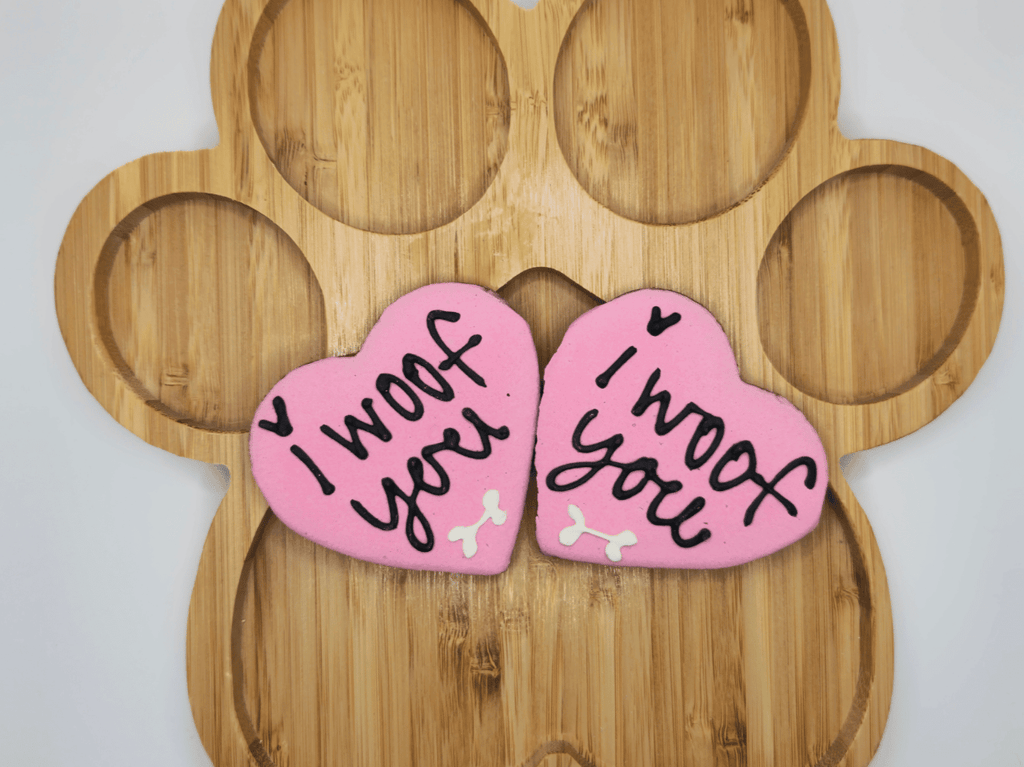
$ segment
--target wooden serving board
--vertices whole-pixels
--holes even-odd
[[[832,22],[824,0],[587,0],[543,0],[530,12],[500,0],[226,0],[212,51],[213,96],[222,142],[215,150],[148,156],[116,170],[85,197],[66,232],[56,270],[56,300],[62,332],[84,383],[119,422],[156,447],[230,468],[232,484],[209,530],[192,598],[187,644],[189,690],[198,729],[215,765],[307,765],[866,765],[886,722],[892,686],[892,620],[884,571],[870,525],[839,470],[838,457],[898,438],[933,420],[966,389],[992,347],[1004,297],[999,233],[984,197],[954,165],[924,149],[888,141],[847,141],[836,128],[840,70]],[[347,559],[296,537],[269,512],[248,469],[247,428],[258,401],[288,369],[322,356],[353,354],[386,305],[418,286],[444,280],[492,287],[529,320],[544,365],[572,319],[598,302],[640,287],[668,288],[692,297],[716,314],[733,344],[744,380],[792,399],[819,431],[828,453],[831,483],[821,524],[808,538],[766,559],[722,571],[688,572],[588,566],[544,557],[534,540],[532,496],[509,571],[495,578],[407,572]]]

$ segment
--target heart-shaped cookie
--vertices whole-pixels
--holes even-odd
[[[355,358],[327,358],[293,370],[274,386],[256,411],[249,436],[253,475],[277,517],[299,534],[332,549],[363,560],[405,568],[492,575],[507,568],[524,507],[540,390],[537,358],[528,324],[494,294],[472,285],[440,284],[414,290],[387,308]]]
[[[801,412],[783,398],[742,382],[726,335],[710,312],[679,293],[641,289],[585,313],[569,329],[545,371],[537,437],[538,513],[537,534],[540,547],[546,554],[589,562],[654,567],[718,568],[740,564],[770,554],[808,534],[818,523],[828,482],[826,456],[818,436]]]

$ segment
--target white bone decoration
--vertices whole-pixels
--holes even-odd
[[[483,499],[484,512],[477,522],[469,526],[456,526],[449,532],[448,540],[454,542],[461,539],[464,557],[471,558],[478,552],[478,546],[476,538],[478,530],[486,521],[490,520],[497,526],[503,525],[507,517],[506,512],[498,508],[499,498],[499,492],[494,489],[485,492]]]
[[[607,558],[614,563],[622,559],[622,548],[634,545],[638,542],[637,536],[630,530],[625,530],[615,535],[608,534],[586,527],[583,513],[577,506],[570,504],[568,509],[569,516],[574,520],[575,524],[562,530],[559,535],[559,542],[565,546],[573,546],[585,532],[609,542],[604,550]]]

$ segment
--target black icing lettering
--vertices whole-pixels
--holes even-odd
[[[452,387],[429,362],[416,354],[406,353],[403,358],[403,376],[422,392],[443,402],[451,401],[454,397],[454,391]],[[423,381],[418,368],[426,371],[434,381],[438,388],[434,388]]]
[[[604,450],[604,455],[595,461],[572,462],[555,468],[546,477],[546,486],[553,491],[560,492],[574,489],[586,483],[604,468],[616,468],[621,472],[613,487],[613,496],[622,501],[632,497],[641,491],[648,481],[653,481],[660,487],[670,493],[682,490],[682,482],[662,480],[657,474],[658,462],[652,458],[642,458],[630,463],[622,463],[614,461],[614,454],[624,441],[622,434],[616,434],[602,441],[588,445],[583,442],[583,433],[588,424],[598,415],[598,410],[592,409],[583,415],[577,425],[572,436],[572,446],[578,452],[586,454]],[[588,469],[583,476],[565,483],[559,483],[559,478],[562,474],[581,469]],[[624,488],[627,476],[641,471],[644,476],[631,488]]]
[[[400,517],[398,506],[399,499],[404,503],[408,512],[405,527],[405,534],[408,541],[418,552],[430,552],[435,542],[431,525],[417,504],[420,491],[435,496],[445,495],[450,489],[450,477],[435,456],[440,453],[448,451],[468,458],[481,460],[489,457],[492,452],[491,438],[503,440],[508,438],[510,432],[507,426],[495,428],[489,425],[470,408],[463,408],[462,415],[476,430],[481,442],[480,449],[463,447],[459,432],[453,428],[444,429],[441,441],[424,447],[421,452],[421,457],[412,457],[407,462],[407,468],[413,487],[410,493],[404,492],[391,477],[383,478],[382,483],[388,505],[388,517],[386,521],[375,516],[360,502],[354,499],[350,501],[353,508],[363,519],[378,529],[389,531],[398,528]],[[424,463],[428,464],[437,476],[437,484],[428,483],[424,476]],[[417,535],[417,523],[423,536]]]
[[[688,468],[692,470],[699,468],[711,458],[721,443],[724,435],[724,422],[721,418],[707,413],[691,403],[694,411],[700,413],[702,419],[691,438],[685,456],[685,461]],[[695,454],[701,440],[713,432],[711,443],[698,458]]]
[[[272,401],[277,421],[276,423],[265,420],[260,420],[258,426],[263,429],[270,431],[282,437],[287,437],[293,432],[293,428],[288,417],[285,401],[279,396],[275,396]]]
[[[415,457],[409,459],[407,463],[407,469],[415,487],[431,495],[438,496],[446,494],[450,489],[451,484],[448,474],[433,455],[441,450],[435,450],[428,452],[429,448],[425,448],[422,452],[425,458],[438,476],[438,485],[431,485],[424,479],[423,460]],[[438,446],[433,444],[430,448],[435,448]]]
[[[655,474],[658,464],[657,460],[650,458],[641,458],[631,463],[621,465],[620,472],[613,485],[612,494],[617,500],[626,500],[642,492],[653,474]],[[630,488],[625,487],[626,482],[629,477],[637,473],[641,474],[639,480]]]
[[[651,482],[659,489],[657,495],[648,507],[647,518],[652,524],[670,527],[673,541],[682,548],[691,548],[711,538],[711,530],[703,529],[691,538],[684,538],[680,530],[682,525],[704,508],[706,501],[701,497],[696,497],[678,514],[670,518],[657,517],[657,511],[665,498],[682,490],[683,484],[677,480],[667,480],[658,475],[658,460],[645,456],[629,463],[616,462],[613,456],[624,440],[622,434],[616,434],[604,440],[589,444],[583,443],[583,432],[599,413],[595,408],[582,415],[573,433],[572,444],[576,451],[584,454],[605,451],[597,460],[568,463],[554,469],[544,478],[548,489],[558,492],[570,490],[583,485],[603,469],[611,467],[618,470],[619,474],[613,485],[612,494],[617,500],[626,500],[640,493]],[[564,474],[585,469],[584,475],[561,483],[559,478]],[[625,486],[630,477],[638,473],[642,476],[629,487]]]
[[[436,326],[438,320],[455,323],[462,317],[459,313],[440,310],[431,310],[427,316],[427,328],[432,339],[442,352],[446,354],[446,359],[440,363],[439,370],[444,371],[449,370],[453,365],[457,367],[478,386],[486,388],[486,383],[480,375],[466,364],[462,357],[466,352],[480,344],[483,336],[476,334],[472,335],[462,347],[455,351],[451,350],[441,338]]]
[[[651,315],[648,321],[647,328],[647,332],[652,336],[658,336],[667,329],[680,322],[682,316],[677,312],[672,314],[662,319],[660,307],[656,306],[652,308]]]
[[[408,541],[413,548],[424,553],[431,551],[434,545],[434,536],[431,526],[419,508],[416,499],[421,487],[417,484],[411,494],[404,493],[391,478],[385,478],[382,482],[388,500],[389,514],[389,519],[387,523],[381,523],[377,520],[356,500],[351,501],[354,508],[367,521],[383,530],[394,530],[398,525],[399,517],[397,505],[397,499],[401,499],[406,505],[408,512],[405,527],[405,534]],[[415,526],[416,521],[420,521],[420,526],[424,534],[422,540],[416,535]]]
[[[407,513],[404,528],[407,541],[417,551],[430,552],[435,542],[432,526],[417,502],[421,493],[442,497],[450,491],[451,479],[437,456],[445,452],[476,460],[487,459],[493,452],[492,440],[506,440],[510,434],[508,426],[492,427],[468,406],[461,411],[463,418],[476,430],[481,446],[464,445],[459,431],[454,428],[444,428],[440,441],[422,448],[419,455],[408,459],[405,466],[413,487],[406,491],[390,476],[380,480],[387,505],[387,514],[380,518],[357,499],[350,499],[350,505],[359,517],[376,529],[390,531],[397,529],[401,523],[400,505],[404,504]],[[392,373],[380,373],[375,380],[376,389],[390,408],[405,421],[416,422],[425,414],[424,402],[414,389],[436,400],[449,403],[456,396],[453,386],[441,372],[456,368],[481,388],[487,383],[464,359],[465,354],[483,342],[481,334],[473,334],[460,348],[453,350],[441,337],[436,325],[440,321],[455,323],[462,317],[459,313],[435,310],[428,313],[426,322],[431,338],[446,357],[436,366],[418,354],[408,353],[402,357],[402,378]],[[361,432],[387,443],[394,437],[376,411],[372,398],[365,398],[360,402],[367,419],[362,420],[351,414],[343,418],[344,429],[336,430],[330,425],[322,424],[319,431],[361,460],[370,457]],[[293,430],[283,398],[275,397],[273,403],[277,421],[259,421],[258,426],[281,436],[288,436]],[[337,490],[306,452],[296,444],[290,450],[306,467],[318,482],[324,495],[331,495]],[[425,474],[428,466],[433,474],[429,479]],[[395,388],[405,396],[397,398]]]
[[[655,525],[669,526],[673,541],[682,548],[691,548],[711,538],[711,531],[706,528],[701,529],[697,534],[690,538],[684,538],[680,531],[681,525],[701,511],[707,503],[703,497],[698,496],[691,500],[680,513],[670,518],[659,517],[657,513],[661,503],[668,494],[660,492],[648,508],[647,517],[648,521]]]
[[[607,387],[611,379],[615,374],[637,351],[636,346],[630,346],[613,362],[611,366],[598,376],[595,380],[596,385],[602,389]]]
[[[661,437],[672,431],[690,415],[699,415],[701,420],[690,440],[685,456],[686,465],[692,471],[704,465],[717,450],[722,442],[725,427],[723,419],[707,412],[692,402],[688,403],[680,412],[670,419],[666,419],[672,396],[665,390],[655,393],[653,391],[660,378],[661,372],[660,367],[650,375],[643,391],[631,411],[634,416],[642,416],[653,403],[658,405],[655,422],[655,433]],[[695,455],[702,439],[713,434],[711,442],[699,456]]]
[[[389,510],[389,521],[382,521],[370,513],[358,500],[353,499],[349,502],[353,508],[363,519],[376,528],[387,531],[393,530],[398,526],[399,518],[396,497],[400,497],[407,501],[407,497],[390,477],[385,477],[381,483],[387,498]]]
[[[383,442],[391,441],[392,434],[386,427],[374,410],[372,399],[366,398],[360,403],[370,420],[369,424],[359,420],[352,415],[345,416],[344,425],[348,429],[349,439],[345,438],[329,426],[325,424],[320,427],[321,432],[347,449],[360,460],[365,460],[368,456],[368,451],[361,441],[357,431],[361,430],[376,437]]]
[[[330,495],[334,493],[336,488],[325,476],[314,461],[306,454],[304,450],[297,445],[291,445],[290,450],[307,468],[311,472],[318,482],[324,495]]]
[[[578,462],[565,464],[552,470],[547,476],[545,480],[547,487],[553,491],[560,492],[574,489],[586,483],[602,469],[613,464],[611,459],[615,452],[623,443],[624,439],[621,434],[616,434],[603,441],[587,445],[582,442],[583,432],[588,424],[598,415],[598,410],[592,409],[583,415],[574,430],[572,437],[572,446],[578,452],[585,454],[605,450],[605,455],[597,461],[591,462]],[[579,469],[589,469],[582,477],[564,484],[558,483],[558,478],[561,474]]]
[[[475,451],[462,446],[460,434],[455,429],[446,429],[444,433],[444,443],[445,448],[459,455],[475,459],[484,459],[490,456],[492,451],[490,440],[491,436],[499,440],[503,440],[509,438],[510,432],[507,426],[503,426],[496,429],[485,423],[472,409],[467,407],[462,410],[462,416],[474,426],[481,441],[481,448]]]
[[[611,489],[612,496],[619,501],[633,498],[653,484],[658,491],[647,507],[647,519],[653,525],[670,527],[672,541],[681,548],[692,548],[710,539],[713,533],[705,526],[690,537],[683,536],[682,525],[697,516],[707,505],[706,497],[694,496],[682,510],[671,516],[660,516],[659,511],[667,498],[683,489],[683,482],[659,476],[659,461],[652,457],[641,457],[629,462],[615,461],[615,454],[625,441],[622,434],[614,434],[602,440],[586,443],[583,433],[600,412],[592,408],[580,418],[572,434],[571,443],[574,450],[581,455],[598,454],[591,460],[574,461],[555,467],[544,478],[547,488],[556,492],[565,492],[583,486],[607,467],[618,471]],[[710,490],[723,492],[752,481],[761,491],[745,511],[744,526],[751,525],[760,506],[769,497],[776,499],[791,516],[797,516],[797,507],[776,488],[788,474],[801,467],[805,469],[804,486],[810,490],[817,482],[817,464],[806,455],[790,462],[769,481],[757,471],[756,451],[752,442],[745,440],[734,443],[717,461],[707,477]],[[699,420],[690,436],[684,458],[687,469],[693,471],[705,466],[717,452],[725,436],[725,421],[692,402],[670,417],[671,395],[667,390],[655,391],[661,376],[660,367],[650,374],[642,392],[631,409],[633,416],[641,417],[653,405],[657,405],[653,427],[659,437],[671,432],[690,416],[697,416]],[[594,380],[599,388],[604,388],[615,374],[636,352],[636,347],[628,347],[609,368]],[[656,335],[680,320],[678,314],[663,319],[655,306],[651,322]]]
[[[776,474],[770,482],[766,482],[762,476],[758,475],[755,480],[762,488],[761,492],[748,508],[744,517],[744,525],[749,526],[753,521],[755,512],[766,497],[770,495],[780,502],[790,516],[797,517],[797,510],[794,504],[776,490],[776,486],[786,475],[802,465],[806,471],[804,486],[808,489],[812,489],[816,485],[817,469],[816,462],[809,457],[803,456],[792,461]]]
[[[728,490],[750,480],[760,477],[756,470],[756,458],[753,446],[749,441],[745,440],[732,445],[729,449],[718,461],[712,470],[709,479],[709,484],[713,490],[720,491]],[[748,461],[746,469],[735,477],[728,480],[722,480],[721,475],[726,466],[739,460],[745,455]]]
[[[804,486],[810,490],[816,484],[817,468],[815,461],[809,457],[805,456],[793,460],[777,473],[769,483],[756,469],[756,459],[754,447],[749,441],[742,441],[732,446],[717,462],[710,475],[709,484],[716,491],[728,490],[750,480],[760,487],[761,491],[747,509],[744,516],[744,526],[748,526],[753,522],[755,514],[763,501],[769,496],[775,498],[785,509],[789,515],[795,517],[798,513],[796,506],[776,489],[777,484],[792,471],[801,466],[805,468]],[[722,481],[721,473],[728,464],[739,461],[743,456],[747,456],[747,466],[744,471],[732,479]]]
[[[407,539],[413,547],[417,550],[425,553],[431,551],[434,545],[434,537],[432,529],[425,516],[417,505],[415,505],[409,508],[409,514],[406,520],[405,533]],[[416,536],[415,527],[416,522],[420,522],[420,526],[424,533],[424,538],[422,541]]]
[[[391,373],[381,373],[376,380],[376,388],[391,408],[404,419],[411,422],[419,420],[424,415],[424,408],[422,402],[409,385],[405,381]],[[410,401],[411,409],[407,409],[395,399],[391,392],[392,386],[398,386]]]

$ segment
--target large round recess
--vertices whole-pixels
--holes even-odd
[[[479,200],[495,176],[506,151],[510,116],[509,84],[504,63],[492,37],[477,15],[457,0],[283,0],[269,4],[251,50],[249,70],[252,119],[268,155],[288,183],[309,202],[334,219],[363,230],[393,234],[422,232],[452,221]]]
[[[716,571],[605,567],[546,557],[539,551],[534,533],[535,493],[531,491],[510,570],[495,576],[473,576],[394,569],[345,557],[300,537],[271,516],[255,540],[235,605],[237,706],[257,764],[347,767],[358,752],[358,764],[423,765],[522,765],[546,746],[567,742],[601,765],[839,764],[866,706],[876,646],[871,628],[878,618],[868,596],[864,564],[842,509],[829,492],[819,526],[804,539],[761,561]],[[786,727],[759,726],[782,717]]]
[[[323,297],[318,283],[301,251],[285,233],[263,215],[237,202],[205,195],[164,197],[135,211],[108,241],[96,277],[97,320],[109,353],[131,387],[152,406],[176,420],[218,431],[248,431],[255,408],[269,389],[291,369],[324,356],[326,335]]]
[[[555,124],[560,145],[572,172],[591,196],[615,212],[637,221],[658,224],[683,224],[708,218],[739,203],[764,183],[781,161],[796,135],[806,103],[810,80],[810,45],[803,11],[797,0],[692,0],[592,0],[581,8],[562,45],[555,72]]]
[[[762,344],[771,362],[784,377],[807,394],[836,404],[863,404],[883,400],[905,392],[933,373],[961,340],[977,296],[979,260],[976,225],[964,205],[948,186],[922,171],[896,166],[880,166],[841,174],[815,189],[794,208],[771,239],[758,274],[758,317]]]

